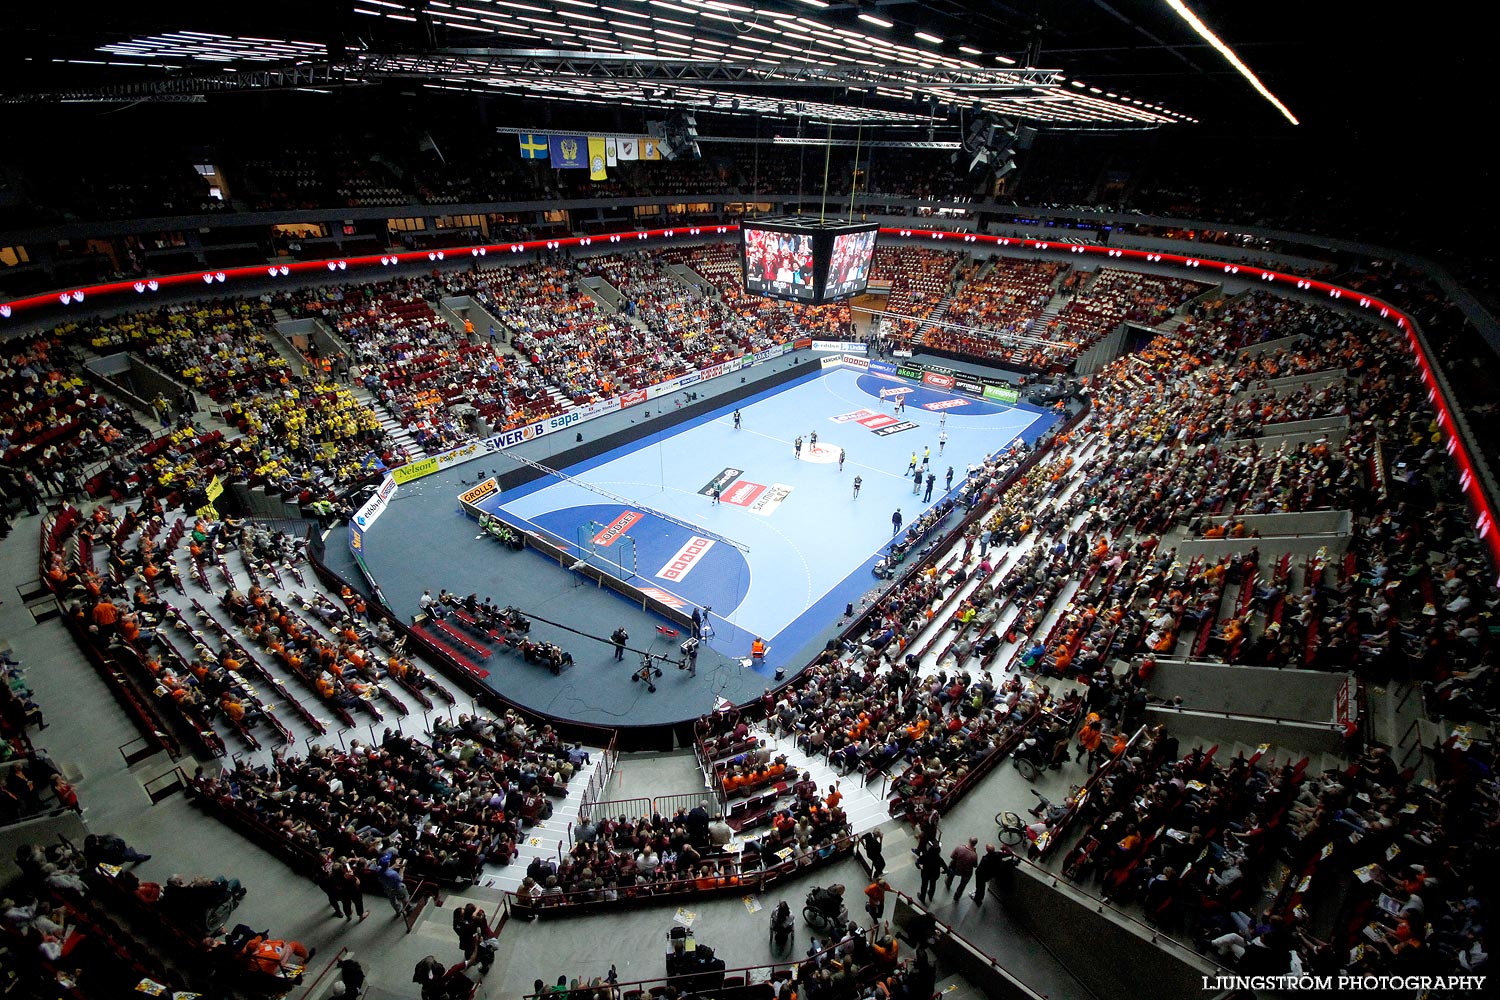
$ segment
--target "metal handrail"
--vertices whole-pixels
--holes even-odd
[[[853,851],[856,838],[851,834],[834,839],[833,850],[827,859],[818,859],[815,852],[810,861],[800,864],[795,857],[762,867],[754,872],[720,876],[726,878],[739,878],[738,882],[701,890],[696,887],[697,877],[691,876],[634,887],[645,891],[637,895],[626,895],[630,887],[618,889],[619,895],[613,900],[569,898],[584,895],[594,890],[566,892],[549,896],[538,896],[528,903],[521,902],[518,893],[507,889],[503,894],[508,904],[525,913],[566,912],[574,907],[597,906],[613,907],[619,904],[640,903],[691,896],[701,898],[731,890],[741,892],[751,889],[760,892],[780,879],[818,866],[820,860],[833,861]],[[561,899],[561,902],[545,903],[543,899]],[[762,860],[775,857],[762,854]]]
[[[1325,728],[1331,731],[1343,730],[1342,724],[1331,721],[1305,720],[1240,712],[1224,712],[1216,710],[1190,708],[1168,704],[1147,704],[1147,711],[1178,713],[1177,714],[1259,722],[1268,722],[1317,728]]]
[[[932,918],[935,928],[941,929],[943,934],[956,940],[973,952],[983,957],[992,969],[1009,979],[1011,983],[1035,1000],[1046,1000],[1046,995],[1037,992],[1018,979],[990,953],[957,931],[952,925],[941,920],[925,905],[915,900],[907,893],[898,889],[888,889],[889,893],[906,902],[913,910],[926,914]]]
[[[1166,943],[1212,966],[1225,975],[1231,975],[1231,971],[1184,942],[1163,932],[1126,912],[1110,901],[1087,891],[1064,877],[1016,853],[1015,858],[1034,872],[1038,878],[1046,880],[1053,889],[1065,888],[1070,892],[1085,897],[1097,913],[1103,913],[1106,909],[1113,915],[1143,931],[1152,944]]]
[[[805,957],[788,962],[770,963],[763,965],[732,968],[723,970],[725,978],[735,974],[749,985],[750,973],[766,971],[765,979],[757,981],[769,983],[788,978],[795,978],[797,969],[806,963],[833,951],[839,942],[830,942],[828,946]],[[598,988],[611,990],[611,996],[620,997],[633,993],[644,996],[651,990],[651,984],[669,984],[674,981],[695,978],[702,973],[689,973],[676,976],[668,976],[611,984],[603,984]],[[546,1000],[551,994],[524,994],[522,1000]],[[594,988],[580,984],[579,991]],[[785,975],[777,975],[777,971],[784,971]]]

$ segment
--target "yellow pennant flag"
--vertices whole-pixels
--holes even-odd
[[[603,137],[589,136],[588,141],[590,180],[599,181],[607,180],[606,165],[606,143]]]

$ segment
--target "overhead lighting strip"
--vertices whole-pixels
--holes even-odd
[[[1299,121],[1281,100],[1274,95],[1227,44],[1220,39],[1182,0],[1166,0],[1168,6],[1182,18],[1193,30],[1223,56],[1238,73],[1265,99],[1270,103],[1293,125],[1300,125]]]

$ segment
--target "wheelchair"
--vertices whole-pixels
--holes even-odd
[[[802,914],[804,921],[815,930],[833,937],[841,936],[849,924],[848,908],[840,901],[837,915],[832,915],[821,905],[825,900],[823,894],[825,890],[821,887],[814,887],[808,892]]]

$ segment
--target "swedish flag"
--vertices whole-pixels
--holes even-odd
[[[548,137],[544,134],[539,137],[530,133],[519,134],[520,151],[523,159],[549,159]]]

